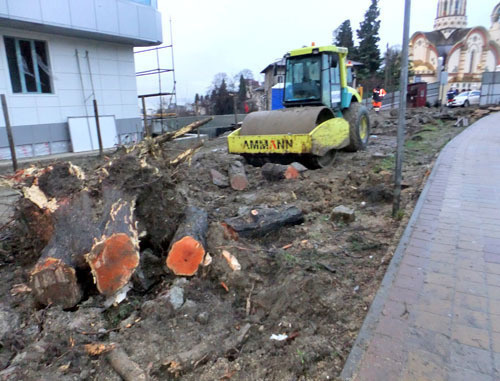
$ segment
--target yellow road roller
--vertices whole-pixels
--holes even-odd
[[[286,53],[286,69],[283,96],[283,109],[250,113],[244,120],[241,128],[228,135],[228,149],[230,153],[243,155],[250,164],[260,165],[267,161],[276,162],[300,161],[311,167],[326,167],[332,163],[338,150],[343,149],[353,151],[365,149],[368,143],[370,132],[370,123],[367,109],[361,103],[362,99],[356,90],[348,86],[349,78],[351,74],[346,64],[347,48],[332,46],[309,46]]]

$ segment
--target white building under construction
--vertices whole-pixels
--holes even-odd
[[[0,93],[6,94],[17,157],[27,157],[66,152],[75,152],[98,148],[96,137],[93,101],[97,100],[104,146],[108,147],[116,144],[139,139],[142,129],[138,106],[133,47],[157,45],[162,42],[161,16],[157,9],[157,0],[1,0],[0,8]],[[3,114],[0,109],[0,159],[10,159],[10,154]]]

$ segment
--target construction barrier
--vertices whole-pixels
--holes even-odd
[[[480,105],[495,105],[500,104],[500,72],[487,72],[483,73],[481,90]]]

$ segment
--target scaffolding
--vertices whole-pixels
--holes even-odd
[[[158,82],[158,92],[143,94],[137,96],[141,100],[143,112],[143,116],[144,132],[147,136],[151,136],[154,132],[154,124],[158,123],[161,127],[161,133],[165,132],[167,120],[175,119],[174,128],[176,128],[177,108],[176,82],[175,73],[174,48],[172,29],[172,21],[170,18],[170,44],[133,52],[137,55],[144,54],[150,52],[154,52],[156,59],[156,67],[149,69],[136,72],[136,76],[138,79],[142,77],[157,76]],[[160,111],[151,116],[151,123],[148,123],[148,117],[146,105],[146,99],[159,97]],[[162,66],[160,53],[166,54],[170,54],[171,60],[171,67],[166,68]],[[171,75],[170,81],[161,78],[166,74]],[[171,91],[164,91],[164,87],[171,85]],[[164,97],[169,97],[166,108]],[[167,109],[172,112],[166,112]]]

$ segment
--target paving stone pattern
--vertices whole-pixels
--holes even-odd
[[[417,205],[414,214],[398,248],[342,374],[342,379],[361,381],[420,380],[487,381],[500,380],[500,112],[477,122],[449,143],[442,152]]]

